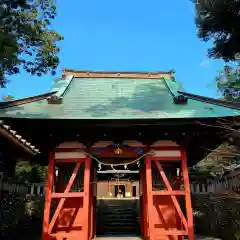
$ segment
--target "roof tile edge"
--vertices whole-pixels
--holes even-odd
[[[188,98],[202,102],[204,102],[219,106],[233,109],[238,110],[240,110],[240,103],[238,102],[225,101],[217,99],[207,97],[190,93],[181,91],[177,91],[181,94],[188,97]]]
[[[68,75],[64,81],[63,80],[59,80],[62,81],[64,83],[61,87],[57,89],[53,89],[53,90],[55,93],[48,97],[47,100],[49,104],[61,104],[63,100],[63,98],[67,90],[70,86],[72,82],[73,78],[73,75]]]
[[[67,79],[65,78],[69,75],[73,75],[74,78],[125,78],[144,79],[161,79],[165,76],[171,78],[173,74],[173,72],[172,71],[152,72],[125,72],[105,71],[83,71],[79,70],[63,69],[62,78],[63,79]]]
[[[36,102],[42,100],[47,99],[47,97],[48,97],[55,93],[55,92],[51,91],[53,92],[50,92],[34,96],[23,98],[16,100],[8,102],[0,102],[0,109],[9,108],[7,107],[12,107],[25,104],[33,102]]]
[[[20,135],[18,135],[16,131],[12,130],[11,127],[5,124],[4,124],[3,120],[0,120],[0,136],[1,134],[4,138],[5,137],[15,144],[17,145],[29,154],[31,155],[35,155],[40,153],[39,149],[38,149],[26,140]]]
[[[163,77],[164,82],[168,90],[172,96],[173,98],[173,102],[176,104],[187,104],[188,102],[188,97],[183,94],[179,93],[177,84],[173,75],[171,78],[167,77]]]

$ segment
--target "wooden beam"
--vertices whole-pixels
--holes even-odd
[[[89,231],[90,224],[89,221],[91,211],[90,202],[90,189],[91,171],[91,161],[90,157],[87,157],[85,160],[84,179],[84,195],[83,209],[84,207],[83,218],[85,219],[84,226],[84,230],[83,228],[84,234],[84,240],[88,240],[91,235],[91,234]]]
[[[187,221],[183,213],[176,197],[177,196],[171,195],[170,196],[178,213],[186,230],[188,229],[188,226]],[[161,165],[158,161],[155,161],[156,164],[158,169],[159,169],[160,174],[168,191],[172,192],[173,190],[171,186],[163,169]]]
[[[188,170],[186,153],[184,149],[181,150],[182,162],[181,160],[182,168],[183,180],[184,184],[185,196],[186,212],[187,216],[188,234],[189,240],[194,240],[194,229],[193,218],[192,209],[191,196],[191,192],[190,188]]]
[[[152,220],[151,215],[154,210],[153,202],[152,189],[152,171],[151,156],[149,155],[147,155],[145,159],[146,163],[146,186],[147,202],[148,221],[148,236],[150,240],[153,240],[154,238],[155,231],[154,230],[154,225]]]
[[[66,198],[61,198],[56,209],[51,221],[49,225],[48,232],[50,235],[51,233],[53,228],[56,221],[63,206],[65,202]],[[66,187],[64,191],[64,193],[69,193],[69,191],[70,191],[77,174],[81,164],[80,162],[77,162],[73,172]]]
[[[44,211],[43,224],[42,239],[44,240],[48,240],[48,233],[50,216],[51,202],[51,195],[53,186],[54,176],[54,152],[50,152],[49,157],[48,172],[48,176],[45,193],[45,204]]]

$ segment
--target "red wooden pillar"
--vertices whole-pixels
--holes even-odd
[[[154,211],[153,204],[152,186],[152,167],[151,156],[149,155],[147,155],[145,159],[146,173],[146,187],[145,192],[146,190],[147,206],[147,214],[148,212],[147,218],[148,226],[147,235],[150,240],[153,240],[154,238],[154,224],[151,216],[153,211]]]
[[[145,173],[146,169],[145,168],[145,163],[144,163],[140,170],[140,185],[141,190],[140,201],[140,221],[141,235],[145,238],[147,239],[147,228],[148,230],[147,223],[147,208],[146,210],[147,202],[147,195],[145,189],[146,188]]]
[[[84,239],[88,240],[92,234],[92,232],[90,232],[92,229],[91,222],[90,222],[92,218],[91,216],[92,210],[91,212],[92,208],[90,205],[90,189],[91,171],[91,160],[88,156],[85,160],[84,179],[84,195],[83,208],[84,206],[83,218],[85,218],[86,219],[84,223]]]
[[[187,162],[186,151],[183,149],[181,149],[181,162],[183,179],[185,192],[185,203],[187,216],[188,234],[188,238],[189,240],[193,240],[195,239],[194,234],[194,228],[193,219],[192,208],[191,197],[191,193],[189,179],[188,169]]]
[[[139,189],[139,203],[140,219],[140,228],[141,236],[144,236],[144,224],[143,217],[144,219],[143,208],[143,190],[142,192],[143,186],[143,180],[142,169],[144,168],[141,168],[140,171]]]
[[[97,195],[96,197],[97,191],[97,181],[96,174],[97,172],[95,167],[93,170],[92,168],[92,175],[93,173],[91,180],[92,178],[92,184],[91,188],[92,194],[91,200],[92,199],[91,207],[92,207],[91,219],[92,225],[92,238],[94,239],[96,235],[96,203]]]
[[[182,172],[180,168],[179,171],[179,175],[178,177],[176,173],[176,182],[174,190],[179,190],[182,184]],[[177,210],[175,211],[176,217],[176,221],[177,229],[180,230],[184,228],[182,227],[184,227],[181,219],[178,214]],[[184,240],[184,236],[178,236],[178,239],[176,240]],[[181,198],[181,196],[177,196],[177,197],[178,202]],[[176,172],[177,174],[177,171]]]
[[[50,239],[48,233],[49,222],[50,218],[51,202],[51,195],[53,186],[54,174],[55,174],[54,167],[54,152],[50,152],[49,156],[48,171],[47,180],[45,190],[45,203],[43,221],[43,225],[42,240],[46,240]]]
[[[146,162],[144,162],[141,174],[142,176],[142,188],[143,192],[142,197],[142,215],[143,219],[142,220],[143,230],[143,235],[145,239],[148,239],[149,237],[149,230],[148,211],[148,202],[147,193],[146,176]]]

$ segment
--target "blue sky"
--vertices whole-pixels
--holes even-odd
[[[148,71],[157,71],[175,69],[177,78],[183,85],[186,91],[211,97],[218,97],[219,95],[214,86],[214,77],[217,71],[223,64],[223,62],[214,60],[208,60],[206,53],[209,43],[201,42],[196,35],[197,31],[194,22],[194,9],[190,0],[120,0],[57,0],[58,15],[54,23],[53,27],[66,38],[60,44],[60,65],[57,72],[57,76],[61,76],[61,68],[67,68],[85,70]],[[39,77],[35,77],[23,72],[21,74],[11,77],[6,89],[0,89],[0,97],[10,94],[17,98],[27,97],[43,93],[49,91],[55,78],[49,75]]]

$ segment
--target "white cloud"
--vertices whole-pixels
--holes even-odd
[[[203,60],[200,64],[200,67],[205,68],[209,67],[211,63],[209,59],[207,59]]]

